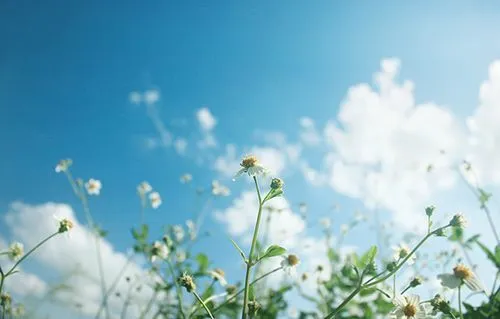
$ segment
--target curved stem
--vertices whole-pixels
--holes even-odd
[[[242,315],[242,319],[246,319],[248,312],[248,308],[247,310],[248,302],[249,287],[250,275],[251,269],[253,265],[253,255],[255,248],[258,236],[258,232],[262,213],[262,209],[263,203],[261,197],[260,191],[257,180],[255,176],[252,177],[254,181],[259,201],[259,205],[256,223],[254,228],[254,232],[248,260],[246,269],[245,280],[244,299]]]
[[[463,319],[462,307],[461,292],[461,284],[458,288],[458,296],[459,310],[460,318]]]
[[[208,308],[205,303],[196,292],[196,291],[193,290],[192,292],[194,296],[195,296],[198,301],[203,307],[211,319],[215,319],[214,318],[212,314]]]
[[[352,299],[360,292],[361,288],[361,286],[358,286],[340,305],[332,312],[325,317],[325,319],[329,319],[333,318],[347,305],[350,301]]]

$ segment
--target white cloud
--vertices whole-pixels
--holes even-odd
[[[57,230],[56,221],[51,216],[55,215],[68,218],[74,221],[75,226],[72,230],[69,238],[63,235],[57,236],[46,243],[30,257],[30,261],[35,261],[63,276],[74,274],[76,270],[81,270],[80,275],[70,276],[66,284],[75,288],[72,292],[64,291],[59,292],[56,296],[59,300],[63,300],[72,304],[79,303],[83,305],[82,310],[85,314],[94,315],[102,300],[98,272],[94,238],[87,228],[80,224],[70,206],[64,204],[48,203],[37,205],[30,205],[17,202],[12,204],[5,216],[5,220],[11,231],[13,236],[23,242],[26,247],[33,247],[42,239],[53,233]],[[127,262],[127,256],[114,250],[113,246],[105,240],[101,240],[101,249],[105,275],[108,285],[113,281],[118,272]],[[24,274],[24,280],[42,292],[46,287],[43,282],[32,275]],[[145,278],[144,272],[136,263],[132,262],[125,272],[125,276],[140,276]],[[145,303],[152,292],[150,288],[144,286],[142,290],[135,298]],[[110,306],[112,313],[118,314],[121,309],[121,301],[114,299],[110,299]],[[116,291],[127,291],[128,286],[123,278],[116,287]]]
[[[183,155],[185,154],[188,144],[187,140],[183,138],[177,138],[174,143],[174,146],[178,154]]]
[[[301,142],[307,146],[315,146],[319,145],[322,141],[322,137],[318,131],[314,122],[311,118],[307,117],[302,117],[299,121],[301,129],[300,130],[300,138]]]
[[[207,131],[211,131],[216,126],[217,122],[216,118],[214,117],[208,108],[205,107],[200,109],[196,111],[196,117],[202,130]]]

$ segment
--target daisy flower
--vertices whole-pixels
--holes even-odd
[[[152,191],[152,187],[147,181],[143,181],[137,186],[137,190],[139,194],[143,195],[148,193]]]
[[[13,261],[17,261],[24,253],[24,247],[22,243],[17,242],[13,242],[10,246],[8,251],[7,254],[9,258]]]
[[[462,284],[465,284],[470,290],[475,291],[485,291],[482,285],[471,269],[466,266],[462,264],[459,264],[453,268],[453,274],[447,273],[438,275],[438,277],[441,281],[442,285],[451,289],[454,289],[458,287]]]
[[[281,266],[285,272],[291,276],[294,276],[296,272],[296,267],[300,262],[300,260],[296,255],[291,254],[283,258],[281,265]]]
[[[197,232],[196,228],[196,224],[191,220],[190,219],[186,221],[186,223],[188,230],[189,235],[191,240],[197,239],[196,238]]]
[[[153,192],[149,194],[149,198],[151,203],[151,207],[154,209],[157,209],[162,203],[162,201],[159,193],[157,192]]]
[[[180,242],[184,239],[185,233],[183,227],[180,225],[175,225],[172,227],[172,231],[176,241],[179,242]]]
[[[258,160],[256,156],[252,155],[248,155],[243,158],[241,163],[240,164],[241,168],[236,174],[234,177],[235,179],[243,174],[246,173],[251,177],[260,175],[264,175],[267,171],[264,167],[260,165]]]
[[[181,249],[178,249],[175,254],[176,258],[176,261],[179,263],[181,263],[185,261],[187,257],[187,255],[185,251]]]
[[[227,282],[225,278],[225,273],[222,269],[218,268],[215,269],[209,272],[213,280],[218,281],[224,288],[227,284]]]
[[[158,258],[162,259],[166,259],[168,257],[169,251],[168,247],[166,245],[159,241],[155,241],[152,246],[151,255],[151,262],[155,262]]]
[[[72,164],[72,160],[70,159],[64,159],[60,160],[58,164],[57,164],[55,168],[55,172],[58,173],[67,171],[67,170]]]
[[[459,213],[455,215],[454,215],[450,221],[450,223],[449,224],[454,227],[463,228],[465,228],[467,225],[468,224],[466,219],[463,214]]]
[[[85,183],[85,188],[87,189],[87,193],[90,195],[99,195],[102,187],[102,185],[100,181],[92,178],[91,177],[87,183]]]
[[[186,184],[192,181],[192,175],[187,173],[183,175],[180,178],[180,182],[184,184]]]
[[[421,319],[428,318],[426,311],[423,305],[420,304],[420,297],[416,295],[412,295],[406,296],[397,295],[393,301],[396,307],[390,314],[391,318],[400,319]]]
[[[213,195],[216,196],[229,196],[230,194],[230,190],[226,186],[222,185],[219,181],[215,180],[213,182],[212,180],[211,190]]]
[[[330,229],[332,224],[332,222],[330,218],[326,217],[322,218],[321,218],[319,222],[320,222],[321,226],[325,229]]]
[[[74,226],[73,222],[70,220],[66,218],[62,218],[55,216],[54,217],[58,223],[58,232],[60,233],[69,232]]]
[[[394,260],[397,262],[404,259],[405,258],[409,255],[411,251],[409,247],[404,243],[402,243],[398,246],[393,247],[394,253]],[[414,254],[408,259],[407,263],[410,265],[414,263],[416,259],[416,255]]]

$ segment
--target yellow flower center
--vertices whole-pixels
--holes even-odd
[[[462,264],[458,265],[453,269],[453,270],[455,277],[459,278],[463,280],[468,279],[471,277],[472,277],[472,272],[469,268],[464,265],[460,265]]]
[[[295,255],[291,255],[293,254],[289,255],[288,254],[287,261],[290,266],[295,266],[300,262],[299,258]]]
[[[258,162],[258,161],[257,157],[256,157],[252,155],[244,157],[240,165],[243,167],[249,169],[247,168],[254,167]]]
[[[417,307],[415,305],[411,304],[408,304],[404,306],[403,311],[404,315],[409,318],[411,318],[415,316],[417,312]]]

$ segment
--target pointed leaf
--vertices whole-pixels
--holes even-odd
[[[231,241],[233,245],[239,252],[244,262],[246,263],[247,260],[245,254],[242,249],[238,246],[236,242],[230,238],[229,238]]]
[[[264,254],[260,259],[262,259],[272,257],[279,256],[285,253],[286,251],[286,249],[280,246],[276,245],[271,245],[271,246],[267,248],[266,252]]]

